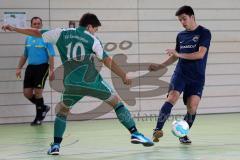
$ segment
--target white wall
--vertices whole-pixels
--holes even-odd
[[[240,11],[240,4],[239,0],[200,0],[196,1],[186,0],[173,0],[169,1],[163,0],[101,0],[101,4],[99,0],[43,0],[39,1],[25,0],[0,0],[0,20],[3,21],[3,12],[8,11],[23,11],[27,13],[28,25],[30,20],[34,16],[39,16],[43,18],[44,28],[67,27],[69,20],[73,20],[78,21],[81,15],[86,12],[91,12],[97,14],[101,21],[103,26],[100,28],[98,36],[101,38],[104,45],[109,42],[113,42],[118,44],[125,40],[133,42],[132,47],[127,50],[122,50],[118,48],[109,54],[113,56],[122,53],[127,54],[127,63],[143,63],[160,62],[167,56],[163,53],[166,48],[170,48],[174,47],[177,33],[183,29],[174,15],[177,8],[185,4],[190,5],[195,9],[196,18],[198,23],[210,29],[212,33],[212,41],[210,49],[207,68],[206,85],[201,103],[199,107],[199,113],[215,113],[236,112],[240,112],[240,106],[238,102],[240,98],[240,23],[239,19]],[[1,31],[0,34],[0,123],[25,122],[30,122],[35,114],[34,106],[29,103],[22,95],[22,81],[17,81],[15,77],[15,68],[18,62],[19,57],[23,51],[24,36],[14,33],[5,33]],[[129,105],[129,109],[136,115],[158,114],[159,109],[163,103],[166,95],[160,95],[149,97],[142,97],[144,91],[153,89],[155,87],[147,85],[140,88],[131,88],[135,91],[142,90],[137,94],[136,105]],[[50,89],[47,81],[44,94],[45,102],[52,107],[51,113],[48,115],[47,120],[53,120],[54,112],[54,105],[60,100],[60,94]],[[77,113],[83,113],[92,109],[101,104],[99,100],[91,98],[85,98],[75,106],[72,112]],[[186,111],[181,99],[174,109],[173,114],[184,114]],[[174,64],[168,68],[168,72],[160,79],[168,82],[175,66]],[[109,83],[112,83],[111,75],[106,69],[102,69],[102,73]],[[142,71],[129,74],[132,76],[137,77],[147,72]],[[100,118],[116,116],[112,112]],[[147,79],[152,77],[144,77],[140,81],[140,83]],[[133,100],[126,100],[127,104],[132,104]],[[61,64],[57,56],[57,66]],[[146,66],[140,67],[144,70]],[[116,90],[120,90],[117,86]]]

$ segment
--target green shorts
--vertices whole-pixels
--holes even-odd
[[[62,96],[62,100],[64,104],[70,107],[77,103],[80,100],[85,96],[95,97],[104,101],[108,100],[114,93],[110,86],[99,76],[99,79],[92,83],[86,83],[82,82],[78,83],[69,83],[69,81],[64,83],[64,90]]]

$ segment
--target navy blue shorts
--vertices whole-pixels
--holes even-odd
[[[181,93],[180,94],[183,92],[183,101],[185,105],[187,104],[187,100],[189,96],[195,95],[199,96],[201,98],[204,86],[204,83],[202,82],[194,81],[184,78],[183,76],[174,74],[171,79],[170,85],[169,87],[169,91],[174,90],[175,90]]]

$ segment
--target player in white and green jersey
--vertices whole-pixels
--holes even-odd
[[[64,89],[62,99],[63,103],[68,107],[72,106],[85,96],[90,96],[98,98],[105,101],[110,100],[114,94],[111,88],[106,84],[99,73],[95,68],[94,59],[95,56],[101,61],[108,59],[108,55],[104,52],[100,42],[96,37],[86,30],[86,27],[80,27],[76,29],[71,28],[67,29],[62,29],[58,28],[47,32],[42,30],[42,36],[45,41],[50,42],[55,44],[59,50],[60,55],[64,68]]]
[[[66,126],[66,121],[70,108],[82,98],[85,96],[91,96],[103,100],[113,107],[120,122],[128,129],[131,134],[131,143],[138,144],[142,144],[145,146],[152,146],[153,142],[137,131],[135,123],[129,111],[121,101],[118,95],[114,93],[103,79],[94,66],[93,57],[96,56],[106,66],[123,80],[124,84],[129,85],[131,84],[131,80],[127,76],[125,72],[109,57],[104,50],[100,42],[94,35],[98,28],[101,24],[96,15],[90,13],[86,13],[81,17],[79,24],[80,27],[76,29],[57,29],[46,31],[41,31],[34,29],[24,29],[13,27],[10,25],[4,25],[2,29],[11,31],[15,31],[24,34],[41,37],[42,36],[45,42],[55,43],[59,51],[64,68],[64,90],[62,96],[62,101],[58,103],[56,107],[60,108],[56,116],[54,127],[54,142],[48,152],[48,154],[55,155],[59,154],[60,145]]]

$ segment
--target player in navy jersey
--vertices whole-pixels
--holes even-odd
[[[208,54],[211,38],[211,34],[209,30],[200,25],[196,23],[193,9],[189,6],[182,6],[177,10],[176,15],[182,26],[186,29],[177,35],[176,42],[176,49],[167,49],[166,51],[169,56],[167,60],[160,64],[152,64],[148,67],[150,71],[156,71],[164,67],[166,67],[172,64],[178,60],[176,67],[172,76],[169,88],[167,99],[163,105],[160,111],[156,127],[153,133],[153,141],[158,143],[159,138],[163,136],[163,132],[162,129],[171,112],[172,107],[175,105],[181,94],[183,91],[183,99],[184,103],[187,107],[187,112],[184,119],[189,125],[191,127],[195,119],[197,109],[201,98],[204,85],[205,81],[205,72]],[[184,144],[188,144],[192,142],[187,135],[186,137],[179,138],[180,142]]]

